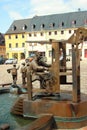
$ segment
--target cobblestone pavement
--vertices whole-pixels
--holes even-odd
[[[87,60],[83,60],[82,62],[81,60],[81,67],[80,65],[81,71],[81,75],[80,80],[81,78],[80,82],[81,80],[81,92],[83,92],[87,94]],[[0,65],[0,84],[7,83],[12,83],[12,78],[11,74],[7,72],[8,67],[9,68],[12,68],[13,65]],[[18,77],[17,84],[21,84],[22,82],[20,70],[20,69],[19,67],[18,73]],[[60,86],[62,87],[60,88],[66,90],[64,89],[68,90],[66,89],[71,90],[72,90],[72,86],[71,88],[68,84],[68,88],[67,86]],[[70,67],[71,65],[71,63],[69,62],[67,62],[67,67]],[[72,81],[72,76],[71,78],[70,76],[66,79],[70,81],[71,79]],[[36,82],[35,84],[37,86],[38,86]],[[18,64],[17,65],[18,67]]]
[[[80,70],[81,75],[80,78],[81,88],[81,92],[87,94],[87,60],[83,60],[83,62],[82,60],[80,64],[81,72]],[[11,73],[8,73],[7,70],[8,69],[13,67],[13,65],[7,65],[3,64],[5,65],[0,65],[0,84],[8,83],[12,83],[12,78]],[[62,86],[61,84],[61,90],[67,90],[72,91],[72,86],[70,85],[64,85]],[[22,80],[20,71],[21,65],[18,71],[18,75],[17,84],[22,84]],[[37,81],[36,80],[33,84],[33,85],[35,88],[39,87],[39,82]],[[68,76],[67,79],[67,80],[72,82],[72,76]],[[71,66],[71,62],[67,62],[67,67],[70,67]],[[17,65],[18,67],[18,64]]]
[[[80,70],[81,74],[81,78],[80,76],[81,81],[80,79],[81,85],[81,92],[87,94],[87,60],[83,60],[82,62],[81,60],[81,67],[80,65],[81,71]],[[12,83],[12,79],[11,74],[7,72],[7,69],[12,67],[14,65],[0,65],[0,84],[7,83]],[[21,84],[22,83],[20,69],[19,67],[18,73],[18,77],[17,84]],[[68,85],[68,87],[66,86],[61,86],[61,89],[66,90],[72,90],[72,87]],[[71,64],[70,62],[69,62],[67,62],[67,66],[69,66],[70,68]],[[72,80],[72,77],[68,77],[67,81],[68,79],[69,81]],[[37,86],[39,85],[35,83],[34,85]],[[17,65],[18,67],[18,64]],[[86,128],[87,130],[87,127]]]
[[[13,67],[13,65],[0,65],[0,84],[7,83],[12,83],[12,78],[11,73],[9,73],[8,74],[7,69],[9,69]],[[18,78],[17,83],[20,84],[21,84],[21,79],[20,68],[18,71]],[[18,65],[17,64],[17,66],[18,66]]]

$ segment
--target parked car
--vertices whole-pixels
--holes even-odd
[[[0,57],[0,64],[4,64],[6,60],[6,58]]]
[[[5,62],[5,64],[17,64],[17,59],[11,58],[9,60],[8,58]]]

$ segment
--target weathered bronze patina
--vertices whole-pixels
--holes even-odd
[[[56,124],[57,125],[52,125],[50,129],[49,127],[49,130],[52,130],[52,128],[62,128],[66,129],[73,128],[79,128],[87,125],[87,95],[85,95],[81,94],[80,87],[80,54],[81,48],[79,51],[79,45],[82,44],[83,44],[83,42],[87,36],[87,29],[82,28],[78,28],[74,33],[69,39],[65,41],[61,40],[61,41],[50,39],[52,40],[46,41],[28,41],[29,43],[32,42],[51,44],[52,44],[52,65],[49,71],[52,75],[53,77],[52,79],[47,81],[47,85],[45,89],[33,90],[32,87],[32,83],[31,76],[33,75],[29,74],[27,77],[28,80],[27,85],[28,89],[28,93],[22,100],[22,112],[24,116],[39,118],[39,120],[42,116],[51,115],[48,119],[52,119],[53,116],[54,124]],[[72,50],[72,68],[68,68],[66,65],[66,44],[71,44]],[[72,87],[72,91],[70,92],[68,91],[64,93],[61,90],[61,84],[63,85],[67,84],[66,85],[70,84]],[[72,82],[67,82],[67,76],[68,76],[71,75],[72,77]],[[17,113],[17,111],[15,111],[15,107],[12,108],[12,113],[18,114]],[[62,52],[63,56],[62,60],[60,60],[60,56]],[[43,124],[44,120],[41,120],[40,125]],[[35,92],[36,93],[35,97],[33,97],[33,93]],[[28,129],[33,127],[34,124],[31,125],[33,126],[28,127]],[[16,102],[15,106],[19,105],[17,103],[19,102]],[[50,120],[49,125],[51,125],[51,121],[53,120]],[[38,122],[36,122],[36,126],[38,126]],[[85,98],[82,97],[86,96],[85,97]]]

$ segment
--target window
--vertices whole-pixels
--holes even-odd
[[[76,30],[74,30],[74,33],[76,33]]]
[[[34,43],[34,46],[37,46],[37,43]]]
[[[49,27],[53,28],[54,26],[55,28],[55,23],[50,23]]]
[[[72,22],[72,26],[75,26],[76,24],[76,20],[73,20]]]
[[[11,39],[11,35],[7,36],[10,38],[8,39]]]
[[[64,27],[64,22],[61,22],[59,25],[60,28]]]
[[[84,22],[84,26],[87,27],[87,19],[85,19]]]
[[[24,38],[24,34],[22,34],[22,38]]]
[[[69,34],[71,34],[71,30],[69,30]]]
[[[61,34],[64,34],[64,31],[62,29]]]
[[[35,38],[37,35],[35,32],[34,34]]]
[[[75,19],[74,24],[76,24],[76,20]]]
[[[18,43],[16,43],[16,48],[18,48]]]
[[[41,32],[40,35],[43,36],[43,32]]]
[[[16,26],[14,24],[12,27],[12,31],[16,30]]]
[[[18,37],[18,35],[15,35],[16,40]]]
[[[61,23],[62,27],[64,26],[64,22]]]
[[[49,35],[51,35],[51,32],[49,32]]]
[[[32,29],[35,29],[36,27],[36,25],[34,23],[32,26]]]
[[[28,29],[27,28],[27,25],[24,24],[22,28],[24,30]]]
[[[54,31],[54,34],[57,35],[57,31]]]
[[[49,57],[52,57],[52,51],[49,51]]]
[[[41,29],[42,29],[46,26],[44,24],[41,24]]]
[[[32,46],[32,43],[29,43],[29,46]]]
[[[72,56],[72,49],[69,49],[69,55]]]
[[[29,37],[33,36],[31,35],[33,34],[29,33]]]
[[[22,43],[22,47],[25,47],[25,43]]]
[[[9,48],[13,47],[12,46],[10,42],[9,44]]]

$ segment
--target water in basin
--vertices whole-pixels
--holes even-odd
[[[16,130],[14,129],[19,128],[23,126],[28,124],[29,123],[33,121],[28,119],[27,119],[20,116],[17,116],[10,113],[11,108],[17,98],[17,96],[13,95],[12,95],[9,93],[3,93],[5,94],[0,94],[0,126],[3,124],[7,124],[7,122],[10,126],[10,129],[8,130]]]

